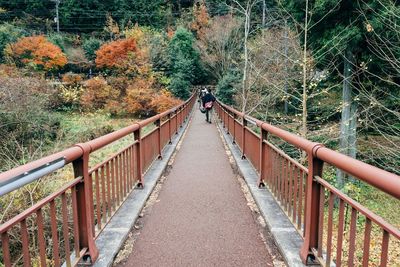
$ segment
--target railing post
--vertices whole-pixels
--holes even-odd
[[[230,132],[228,131],[230,131],[229,127],[230,123],[230,118],[231,116],[229,112],[227,110],[227,123],[226,132],[229,136]]]
[[[244,114],[242,116],[242,125],[243,123],[242,128],[242,159],[245,159],[246,158],[245,151],[245,146],[246,148],[245,144],[246,144],[245,140],[245,136],[246,130],[245,130],[247,126],[247,121]]]
[[[168,117],[168,126],[169,140],[169,144],[172,144],[172,139],[171,124],[171,115],[169,112]]]
[[[157,128],[157,136],[158,138],[157,137],[158,153],[158,159],[162,159],[162,155],[161,140],[161,118],[158,118],[155,122],[155,124]]]
[[[97,260],[99,253],[94,240],[95,235],[94,222],[94,214],[93,193],[92,186],[93,188],[92,178],[89,174],[89,155],[91,151],[91,147],[86,144],[77,144],[76,146],[82,149],[83,153],[82,157],[74,161],[73,162],[74,178],[81,177],[83,178],[83,182],[76,184],[77,200],[78,213],[79,235],[79,242],[80,250],[83,248],[88,248],[88,251],[86,257],[90,257],[90,262],[93,263]]]
[[[141,127],[139,124],[139,128],[135,131],[134,132],[134,138],[137,143],[136,157],[137,161],[137,173],[138,181],[139,181],[137,185],[138,188],[143,188],[144,186],[143,176],[142,167],[142,157],[141,132]]]
[[[178,117],[179,112],[178,114],[179,110],[179,109],[178,107],[175,111],[175,118],[176,122],[175,127],[176,125],[175,134],[178,134],[178,123],[179,125]]]
[[[236,142],[236,123],[237,115],[235,112],[233,115],[233,142],[231,143],[235,144]]]
[[[225,109],[221,107],[222,111],[222,125],[224,129],[226,127],[225,122],[226,110]]]
[[[263,161],[267,160],[264,155],[265,155],[265,148],[266,144],[264,144],[264,140],[267,140],[268,134],[268,132],[264,129],[263,128],[263,124],[264,124],[263,122],[260,126],[260,167],[259,165],[260,170],[260,174],[258,182],[258,186],[261,187],[265,187],[265,183],[264,179],[265,173],[265,168],[264,170],[265,162]]]
[[[183,115],[183,107],[184,106],[180,107],[180,128],[184,127],[183,126],[183,118],[184,120]]]
[[[301,259],[304,264],[312,264],[316,263],[314,255],[312,251],[313,248],[318,248],[318,241],[319,221],[320,213],[319,215],[320,197],[321,185],[315,181],[314,177],[318,176],[322,178],[323,166],[323,161],[320,160],[315,156],[318,149],[324,145],[314,143],[308,151],[308,164],[307,191],[306,205],[305,216],[305,235],[304,242],[301,249],[300,254]]]

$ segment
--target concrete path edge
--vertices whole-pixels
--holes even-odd
[[[257,184],[258,178],[258,174],[250,162],[246,159],[242,159],[242,155],[237,145],[234,144],[231,135],[227,134],[220,121],[216,119],[219,130],[225,140],[225,142],[230,150],[235,161],[239,172],[246,182],[254,199],[258,206],[262,215],[266,222],[268,228],[274,238],[275,242],[283,257],[288,267],[296,267],[305,266],[300,259],[299,253],[303,240],[300,235],[279,205],[271,193],[268,188],[259,188]]]
[[[123,204],[100,234],[96,241],[96,245],[99,251],[99,256],[97,260],[93,265],[95,267],[107,267],[112,266],[115,257],[124,244],[140,213],[158,181],[164,173],[169,161],[173,155],[189,124],[192,118],[193,110],[192,110],[187,120],[172,140],[172,144],[167,144],[162,152],[162,160],[155,160],[144,176],[145,185],[143,189],[134,189],[129,195]]]

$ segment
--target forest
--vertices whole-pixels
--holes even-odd
[[[400,153],[400,4],[395,0],[199,0],[16,0],[10,1],[0,0],[0,171],[4,171],[67,147],[75,143],[92,139],[168,109],[187,99],[196,87],[205,86],[212,87],[219,100],[247,114],[324,145],[349,156],[399,175]],[[328,166],[324,178],[395,225],[400,227],[399,202],[344,173]],[[0,224],[14,216],[22,208],[31,205],[62,183],[67,175],[60,172],[52,184],[37,183],[28,188],[28,192],[20,192],[0,199]],[[275,144],[291,156],[301,161],[305,158],[299,151],[274,139]],[[379,201],[388,201],[386,206],[379,205]],[[121,148],[119,143],[110,152]]]

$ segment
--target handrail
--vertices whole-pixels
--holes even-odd
[[[31,265],[30,238],[30,228],[27,223],[37,226],[37,232],[33,233],[39,245],[38,258],[43,266],[47,263],[49,250],[56,266],[60,266],[65,258],[66,265],[77,264],[84,254],[94,263],[99,255],[95,241],[98,236],[134,188],[141,188],[145,185],[144,176],[149,166],[157,159],[161,159],[163,149],[188,119],[195,101],[195,93],[187,101],[173,108],[149,118],[95,139],[84,143],[77,144],[67,149],[7,171],[0,174],[0,197],[55,171],[62,168],[68,164],[72,164],[75,179],[57,189],[49,196],[43,198],[24,211],[0,225],[0,237],[3,261],[5,266],[12,266],[13,262],[22,258],[24,266]],[[128,135],[132,135],[132,139],[128,146],[91,168],[89,162],[91,153]],[[10,251],[11,240],[15,241],[14,231],[20,231],[22,242],[21,255],[14,251]],[[148,135],[142,135],[141,130],[153,122],[156,127]],[[47,250],[45,238],[51,233],[53,249]],[[64,241],[74,239],[74,258],[72,258],[70,242]],[[62,220],[62,236],[57,227]],[[49,222],[51,230],[44,226]],[[161,122],[165,117],[165,123]],[[60,253],[62,248],[64,254]]]
[[[25,164],[4,172],[0,173],[0,186],[6,184],[10,180],[16,177],[29,174],[32,171],[60,158],[64,158],[64,165],[60,166],[60,168],[83,156],[84,151],[81,144],[79,144],[40,159]],[[193,96],[183,103],[162,113],[156,115],[149,118],[113,132],[84,143],[83,145],[90,147],[89,153],[93,152],[132,133],[137,130],[146,126],[160,119],[173,113],[177,110],[186,106],[194,96]]]
[[[395,198],[400,201],[400,176],[378,168],[325,147],[321,143],[316,143],[240,112],[218,101],[216,107],[217,112],[227,133],[232,135],[233,142],[237,144],[242,153],[242,158],[248,158],[259,174],[258,186],[262,187],[267,186],[302,237],[304,241],[299,252],[303,264],[322,264],[323,266],[340,265],[345,262],[350,266],[361,264],[355,263],[356,253],[356,237],[362,230],[364,238],[362,250],[357,250],[358,254],[362,255],[362,266],[368,266],[370,259],[370,251],[380,252],[380,266],[399,265],[399,260],[389,259],[389,245],[393,248],[400,246],[400,231],[382,218],[357,202],[323,179],[323,164],[327,163]],[[270,134],[277,137],[303,151],[307,155],[305,167],[267,141]],[[349,232],[349,250],[347,254],[342,251],[347,228]],[[382,241],[379,248],[372,244],[371,238],[380,238],[375,236],[380,231]],[[260,134],[255,136],[247,125],[251,123],[260,128]],[[350,221],[346,218],[348,209],[352,210]],[[365,218],[364,227],[360,225],[359,217]],[[372,224],[376,227],[372,234]],[[336,246],[336,252],[333,247],[334,241]],[[337,211],[339,216],[333,216]],[[333,228],[334,222],[337,228]]]
[[[325,147],[322,146],[314,151],[314,156],[323,161],[333,166],[338,168],[347,173],[393,196],[393,197],[400,198],[400,176],[378,168]],[[248,115],[246,115],[224,104],[217,100],[220,105],[229,111],[245,119],[250,119],[256,122],[257,126],[298,148],[307,152],[311,150],[316,146],[321,144],[316,143],[267,123],[261,121]]]

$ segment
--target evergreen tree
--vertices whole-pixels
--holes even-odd
[[[178,28],[170,42],[168,49],[169,56],[170,60],[170,76],[172,80],[171,82],[170,89],[174,92],[175,96],[179,97],[184,99],[187,95],[186,93],[182,93],[182,85],[184,80],[186,84],[198,84],[204,76],[200,61],[200,57],[198,52],[193,46],[194,42],[194,38],[191,32],[184,28]],[[190,92],[190,87],[186,88],[187,92]],[[178,85],[180,85],[179,88],[173,88]]]
[[[218,83],[216,87],[216,95],[220,101],[221,101],[225,104],[229,105],[233,105],[235,104],[234,97],[237,89],[236,89],[238,84],[240,84],[240,75],[239,73],[234,71],[230,71],[225,75],[223,77]]]

